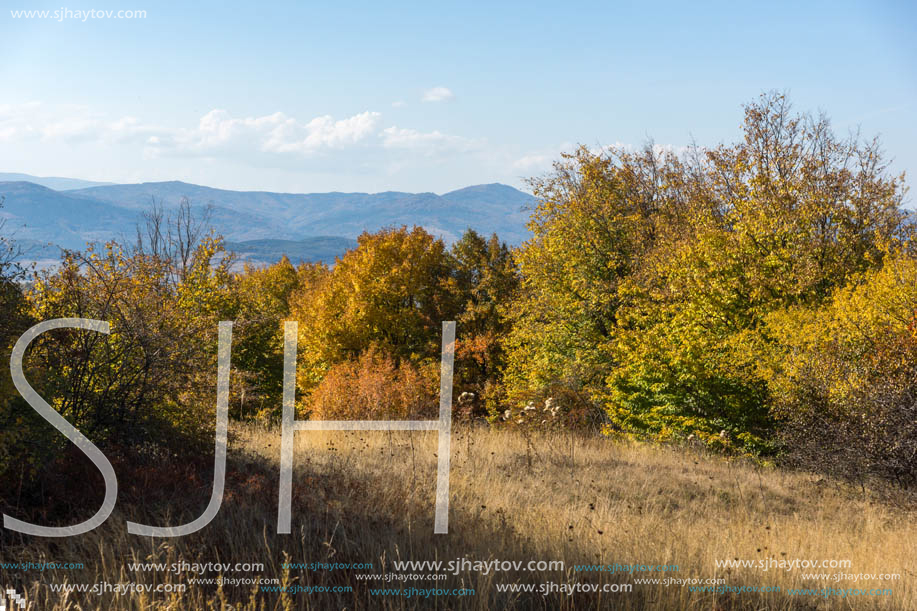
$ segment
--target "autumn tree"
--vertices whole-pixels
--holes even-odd
[[[692,149],[680,157],[648,147],[640,155],[621,150],[593,152],[582,149],[556,166],[553,173],[533,184],[540,201],[531,225],[534,236],[518,254],[524,276],[507,378],[512,388],[536,389],[553,383],[584,390],[605,407],[609,432],[665,440],[694,436],[711,445],[759,454],[775,451],[772,392],[758,365],[774,344],[764,322],[769,313],[798,305],[817,307],[857,274],[881,265],[886,244],[909,240],[910,228],[902,206],[902,178],[889,175],[877,143],[835,137],[826,118],[794,114],[783,95],[767,94],[746,108],[743,141],[709,150]]]
[[[528,226],[534,236],[515,254],[522,274],[517,298],[506,308],[514,323],[508,339],[509,351],[505,380],[510,398],[523,401],[550,388],[561,387],[598,407],[606,378],[614,368],[609,349],[617,328],[618,312],[626,295],[621,289],[623,280],[638,272],[646,254],[654,244],[661,229],[676,221],[677,208],[663,186],[680,180],[680,166],[673,157],[661,158],[650,147],[638,154],[625,151],[595,152],[581,146],[576,152],[563,155],[550,174],[530,181],[538,202]]]
[[[488,239],[469,228],[450,250],[456,292],[461,310],[457,320],[456,370],[458,387],[475,392],[477,396],[496,400],[502,371],[505,364],[505,341],[510,325],[506,310],[518,287],[519,276],[511,250],[494,234]]]
[[[222,239],[202,232],[187,209],[161,224],[154,219],[145,229],[149,232],[129,247],[112,242],[100,248],[91,245],[84,251],[68,251],[58,268],[41,273],[28,295],[35,320],[71,317],[97,319],[111,323],[110,335],[81,330],[60,330],[42,334],[32,345],[27,356],[30,374],[50,404],[92,440],[116,443],[123,447],[146,441],[186,448],[186,441],[204,440],[213,420],[201,414],[213,413],[217,322],[227,315],[230,303],[228,297],[230,258],[222,249]]]
[[[296,269],[285,255],[280,261],[272,265],[259,268],[247,264],[243,271],[234,275],[232,281],[232,318],[235,322],[234,329],[233,362],[234,373],[231,412],[234,417],[267,417],[279,412],[281,407],[283,376],[283,323],[291,318],[291,303],[300,300],[307,300],[311,290],[329,271],[323,264],[303,263]]]
[[[455,281],[450,273],[449,260],[444,243],[417,226],[411,230],[403,227],[362,234],[358,240],[358,246],[337,260],[333,269],[307,296],[293,303],[293,316],[299,323],[299,381],[306,394],[319,383],[324,375],[334,364],[355,359],[372,346],[397,360],[406,359],[418,363],[426,359],[439,359],[442,321],[454,319],[457,312]]]
[[[801,304],[818,306],[853,275],[881,264],[884,244],[908,237],[900,177],[888,176],[877,143],[835,137],[826,118],[794,114],[783,95],[769,94],[745,108],[744,141],[705,152],[692,174],[694,181],[685,205],[691,212],[689,223],[647,255],[649,273],[634,275],[625,286],[632,299],[622,313],[622,327],[615,344],[616,369],[609,378],[608,411],[614,425],[664,439],[693,434],[711,444],[757,453],[774,452],[771,390],[756,369],[773,341],[765,331],[764,318],[775,310]]]
[[[775,312],[766,320],[769,333],[775,338],[773,350],[760,366],[773,394],[776,415],[784,423],[780,434],[786,462],[860,482],[875,476],[909,486],[917,485],[917,258],[897,248],[885,256],[882,266],[856,275],[822,307],[799,306]]]

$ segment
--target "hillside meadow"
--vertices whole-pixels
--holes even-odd
[[[710,455],[696,449],[613,442],[600,437],[479,427],[459,428],[453,438],[450,534],[433,535],[436,438],[432,433],[319,432],[297,433],[294,472],[293,535],[276,535],[279,429],[257,425],[233,426],[226,495],[216,519],[199,533],[176,539],[150,539],[126,534],[125,518],[156,524],[180,524],[199,515],[209,496],[211,483],[205,465],[172,465],[167,459],[154,468],[125,479],[121,506],[105,525],[88,535],[64,539],[36,539],[5,533],[2,552],[5,559],[83,562],[85,569],[19,573],[3,570],[0,579],[26,589],[31,609],[423,609],[879,609],[896,610],[917,608],[914,514],[902,496],[885,496],[810,474],[789,472]],[[51,592],[48,583],[93,584],[101,583],[187,584],[193,573],[130,570],[130,563],[229,562],[264,563],[262,572],[225,572],[226,578],[274,577],[287,586],[349,586],[347,593],[269,593],[250,585],[188,585],[186,592],[169,594],[63,594]],[[428,570],[395,570],[394,561],[459,560],[564,561],[563,570],[481,572],[465,569],[440,581],[366,582],[358,574],[432,573]],[[828,573],[898,573],[900,581],[822,582],[804,579],[802,569],[717,568],[716,560],[779,560],[791,559],[850,560],[850,567]],[[633,583],[630,593],[499,593],[502,584]],[[723,579],[722,585],[780,588],[768,593],[692,592],[688,586],[634,583],[644,578]],[[891,588],[892,595],[843,598],[788,594],[790,588]],[[475,595],[413,597],[373,594],[371,588],[474,588]],[[678,565],[678,571],[617,573],[576,571],[576,565],[615,565]],[[372,563],[373,569],[283,569],[283,563]]]

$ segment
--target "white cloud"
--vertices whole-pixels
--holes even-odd
[[[555,158],[549,155],[543,154],[529,154],[522,157],[513,162],[513,168],[520,171],[527,172],[538,172],[546,170],[550,168],[552,163]]]
[[[10,104],[0,104],[0,140],[6,142],[19,141],[41,136],[33,126],[33,118],[44,110],[41,104],[37,102],[16,105]]]
[[[85,107],[73,105],[49,105],[37,102],[18,105],[0,105],[0,141],[27,141],[36,139],[46,142],[62,142],[123,141],[140,136],[141,140],[157,130],[152,126],[143,125],[135,118],[127,116],[111,121]]]
[[[407,104],[402,100],[399,100],[392,102],[391,106],[394,108],[400,108],[405,106]]]
[[[81,140],[92,139],[100,130],[102,126],[97,120],[89,118],[73,118],[44,125],[41,129],[41,133],[45,139]]]
[[[217,154],[243,150],[282,154],[287,153],[311,154],[326,149],[337,149],[358,143],[375,133],[381,114],[367,111],[344,119],[336,120],[330,115],[317,117],[305,123],[299,121],[280,112],[259,117],[234,118],[225,110],[215,109],[203,116],[195,128],[174,130],[169,139],[159,138],[158,145],[166,150],[170,149],[180,153]]]
[[[381,117],[380,113],[367,111],[346,119],[336,121],[329,115],[316,118],[309,122],[306,127],[309,134],[303,143],[306,148],[311,148],[327,146],[337,148],[358,142],[375,132]]]
[[[164,127],[145,123],[135,117],[125,116],[112,120],[82,107],[47,105],[39,103],[17,105],[0,105],[0,141],[15,141],[36,140],[48,142],[70,142],[125,143],[133,141],[154,148],[159,152],[210,155],[238,151],[284,154],[288,153],[309,154],[328,149],[341,149],[368,141],[370,137],[379,133],[380,113],[367,111],[340,120],[326,114],[303,122],[279,112],[268,115],[252,117],[233,117],[226,110],[216,109],[206,113],[194,127]]]
[[[448,88],[442,86],[438,86],[428,90],[423,94],[422,99],[423,102],[441,102],[450,100],[455,97],[453,92]]]
[[[156,124],[134,115],[111,116],[86,107],[60,104],[0,104],[0,148],[10,151],[29,151],[41,166],[48,159],[58,159],[62,167],[75,167],[81,163],[109,163],[114,160],[121,164],[121,181],[129,170],[145,179],[176,175],[175,168],[198,175],[226,173],[235,177],[249,171],[337,176],[341,174],[370,176],[380,171],[388,175],[421,172],[428,177],[431,168],[443,168],[442,161],[463,159],[462,164],[484,167],[493,174],[496,166],[507,168],[511,159],[491,159],[496,152],[483,139],[389,124],[383,128],[383,114],[369,110],[344,117],[328,115],[302,119],[281,112],[250,116],[236,116],[223,109],[210,110],[191,123]],[[129,163],[145,163],[145,169],[132,169]]]
[[[512,169],[528,175],[537,174],[550,171],[554,162],[561,160],[564,152],[572,152],[578,148],[573,142],[564,142],[554,148],[550,148],[531,150],[511,162]],[[617,141],[612,144],[606,145],[597,145],[587,148],[592,155],[602,155],[617,152],[634,154],[643,150],[643,146],[636,146],[632,144]],[[680,156],[688,151],[688,147],[669,144],[655,144],[651,145],[654,154],[659,155],[669,154]]]
[[[381,134],[383,146],[387,149],[394,149],[409,150],[419,152],[427,156],[431,156],[445,153],[468,152],[479,148],[480,142],[467,138],[445,134],[438,131],[426,132],[421,132],[417,130],[392,126],[382,130]]]

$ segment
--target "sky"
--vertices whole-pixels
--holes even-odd
[[[222,188],[295,192],[400,190],[444,192],[473,184],[500,182],[524,189],[525,178],[545,173],[560,153],[578,144],[639,146],[649,140],[678,148],[692,142],[709,147],[739,138],[743,106],[768,89],[787,92],[797,110],[827,113],[839,134],[859,128],[864,136],[880,136],[896,172],[917,173],[917,7],[907,2],[690,3],[686,2],[279,2],[272,5],[213,2],[37,2],[14,0],[0,10],[0,171],[114,182],[178,180]],[[115,19],[82,11],[145,11],[144,17]],[[50,10],[48,18],[13,16],[13,11]]]

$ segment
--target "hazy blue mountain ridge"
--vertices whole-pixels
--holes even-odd
[[[303,194],[224,190],[176,181],[133,184],[101,185],[65,190],[55,190],[30,182],[0,182],[0,195],[6,202],[0,212],[18,239],[68,248],[83,248],[87,242],[116,238],[132,239],[137,224],[155,202],[167,209],[176,208],[185,197],[197,208],[211,207],[211,225],[235,248],[261,260],[276,260],[285,248],[297,254],[290,259],[333,260],[334,254],[342,254],[360,233],[393,226],[420,226],[449,242],[456,241],[468,226],[486,235],[495,232],[508,243],[519,244],[528,237],[525,225],[534,201],[530,195],[501,184],[477,185],[439,195],[432,193],[385,192],[372,194],[339,192]]]
[[[69,178],[57,177],[39,177],[21,173],[8,173],[0,172],[0,182],[29,182],[59,191],[64,190],[84,188],[95,186],[109,185],[114,183],[108,183]]]

